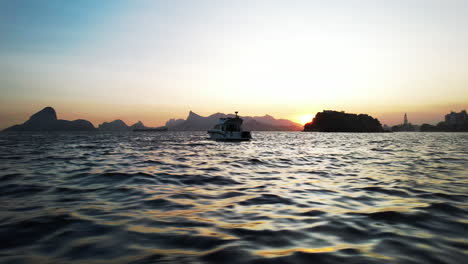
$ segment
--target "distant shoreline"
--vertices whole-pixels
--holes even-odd
[[[329,110],[325,110],[316,114],[312,121],[302,126],[299,124],[286,119],[277,119],[269,115],[252,117],[248,116],[243,116],[245,130],[252,131],[293,131],[316,132],[372,133],[395,132],[468,132],[468,116],[464,110],[459,113],[452,112],[445,116],[445,121],[440,122],[436,125],[424,124],[420,126],[413,125],[406,120],[406,113],[405,116],[405,123],[391,127],[383,126],[378,119],[372,117],[366,114],[354,114]],[[57,115],[55,111],[52,107],[47,107],[34,114],[26,121],[22,124],[14,125],[1,131],[4,132],[43,131],[41,132],[59,131],[124,131],[147,132],[178,131],[206,131],[211,128],[219,119],[232,116],[221,113],[216,113],[206,117],[201,116],[196,114],[191,111],[186,119],[171,119],[167,121],[165,126],[157,127],[146,127],[141,121],[129,126],[123,121],[118,119],[111,122],[104,122],[96,128],[92,123],[87,120],[80,119],[71,121],[57,119]]]

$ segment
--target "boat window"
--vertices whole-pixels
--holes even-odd
[[[229,131],[240,131],[239,126],[235,124],[229,124],[228,126],[227,124],[226,130]]]

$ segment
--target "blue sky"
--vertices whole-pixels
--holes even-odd
[[[370,113],[391,124],[400,120],[403,112],[409,112],[414,122],[437,122],[448,110],[460,110],[467,107],[468,55],[468,1],[457,0],[441,1],[432,0],[382,1],[376,0],[282,1],[64,1],[2,0],[0,4],[0,114],[0,128],[20,121],[46,105],[54,106],[64,118],[86,118],[96,123],[118,118],[131,122],[141,119],[148,124],[157,125],[172,117],[184,117],[189,110],[204,114],[239,110],[250,115],[271,114],[278,117],[293,119],[325,109]]]

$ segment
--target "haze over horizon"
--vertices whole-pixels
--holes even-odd
[[[394,125],[402,122],[403,114],[407,113],[411,123],[438,123],[447,112],[468,109],[468,16],[468,1],[456,0],[370,1],[345,0],[319,1],[96,1],[50,1],[6,0],[0,2],[0,129],[23,122],[31,115],[47,106],[55,107],[61,119],[87,119],[96,126],[105,121],[121,119],[130,125],[141,119],[148,126],[162,126],[169,118],[185,118],[190,110],[205,116],[218,112],[229,113],[237,111],[246,116],[262,116],[266,114],[299,122],[325,109],[368,114],[378,118],[383,124]]]

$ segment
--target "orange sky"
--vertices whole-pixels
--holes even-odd
[[[58,105],[50,105],[55,108],[59,119],[73,120],[78,119],[85,119],[91,121],[96,127],[103,122],[108,122],[117,119],[121,119],[129,125],[133,124],[141,120],[146,126],[163,126],[165,122],[171,118],[186,118],[190,109],[199,115],[207,116],[216,112],[233,113],[236,109],[232,110],[220,107],[218,111],[210,111],[186,108],[150,106],[144,105],[105,105],[83,104],[56,104]],[[379,119],[382,124],[393,125],[402,123],[403,119],[404,111],[392,111],[384,109],[385,112],[379,112],[376,108],[370,107],[367,110],[362,108],[356,107],[350,109],[333,107],[323,107],[307,111],[303,111],[285,106],[282,107],[287,111],[279,111],[274,106],[270,109],[265,109],[265,112],[255,112],[247,108],[246,111],[240,111],[240,115],[257,116],[262,116],[266,114],[272,115],[276,118],[282,118],[289,119],[295,122],[302,123],[302,116],[312,117],[319,111],[330,109],[355,113],[367,113]],[[407,112],[410,123],[417,124],[427,123],[434,124],[444,120],[444,115],[452,111],[460,111],[464,109],[468,109],[468,105],[461,104],[457,105],[436,105],[431,107],[430,110],[413,106],[407,106]],[[49,104],[32,103],[27,105],[5,106],[0,106],[0,111],[5,114],[0,117],[0,129],[16,124],[22,123],[28,119],[31,115],[40,110]],[[32,111],[25,110],[30,108]]]
[[[2,40],[0,44],[0,128],[23,122],[32,114],[47,106],[55,107],[61,119],[85,118],[97,124],[119,118],[131,124],[139,120],[150,126],[163,125],[168,118],[185,118],[189,110],[205,115],[238,111],[244,115],[271,115],[296,121],[302,120],[301,116],[314,114],[324,109],[341,110],[354,113],[369,113],[389,125],[399,124],[405,111],[414,124],[440,122],[446,113],[468,108],[468,15],[468,1],[446,0],[405,1],[353,0],[319,1],[265,1],[261,0],[239,1],[163,1],[43,1],[5,1],[0,3],[0,9],[7,11],[0,17]]]

